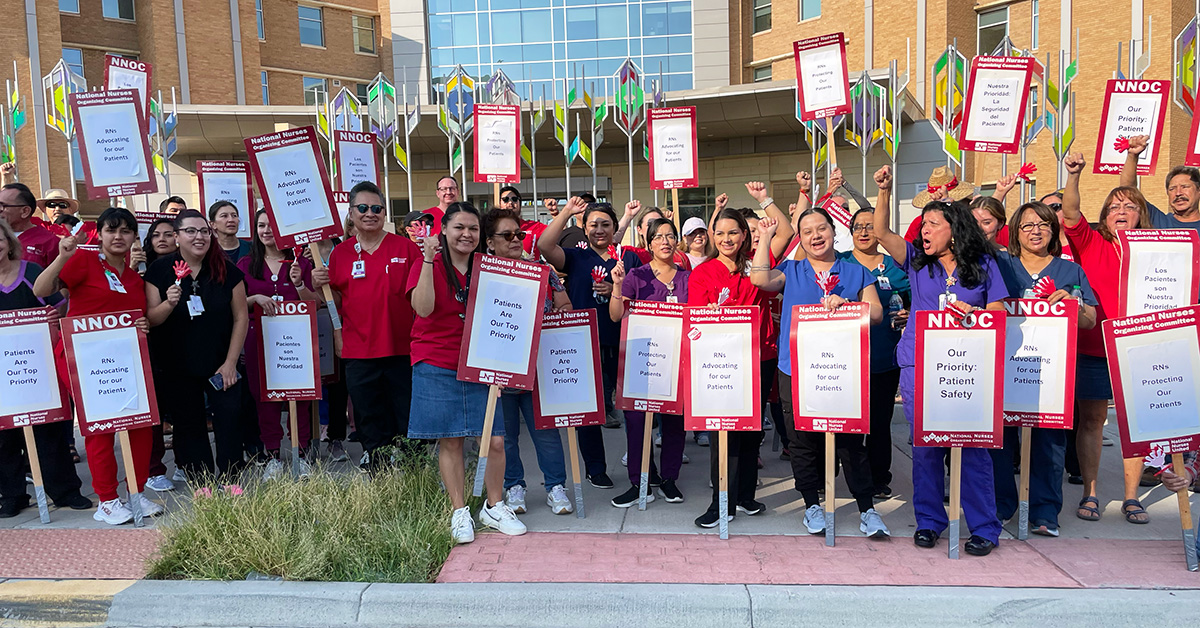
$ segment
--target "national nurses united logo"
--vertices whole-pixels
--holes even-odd
[[[634,400],[634,411],[647,411],[648,407],[647,401],[643,400]]]
[[[479,377],[480,383],[493,383],[494,381],[495,374],[491,372],[485,371],[480,371]]]
[[[569,418],[565,417],[554,417],[555,428],[567,427],[571,426]]]
[[[824,431],[828,430],[828,424],[827,420],[821,419],[813,419],[813,429],[817,431]]]
[[[714,419],[706,419],[705,424],[706,430],[721,430],[721,421],[718,417]]]
[[[695,341],[699,339],[702,335],[701,330],[697,327],[692,327],[688,333],[688,337],[691,341]]]
[[[924,441],[928,443],[929,442],[943,443],[950,440],[950,436],[942,434],[926,434],[924,437]]]

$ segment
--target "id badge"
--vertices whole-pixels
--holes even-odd
[[[202,314],[205,310],[200,296],[196,295],[190,295],[188,302],[188,307],[189,315],[193,318]]]
[[[362,279],[366,277],[365,261],[361,260],[355,260],[352,265],[352,278],[357,279]]]
[[[670,295],[666,297],[666,302],[671,303],[678,303],[678,297],[674,295]]]
[[[108,282],[109,290],[123,294],[126,294],[126,289],[115,274],[108,270],[105,270],[105,275]]]
[[[949,303],[958,302],[957,295],[953,293],[941,293],[939,296],[939,310],[944,310]]]
[[[881,290],[892,290],[891,286],[890,281],[888,277],[884,275],[877,276],[877,282]]]

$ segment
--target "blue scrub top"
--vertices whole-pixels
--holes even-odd
[[[604,266],[606,273],[605,281],[611,283],[611,271],[618,261],[615,257],[605,260],[589,246],[584,248],[576,247],[564,247],[565,262],[563,271],[567,273],[566,290],[574,309],[597,309],[599,343],[603,346],[618,346],[620,341],[620,323],[613,322],[607,314],[608,308],[607,301],[600,305],[593,296],[591,271],[594,266]],[[622,251],[622,258],[627,273],[643,264],[636,254],[626,249]]]
[[[903,304],[911,303],[911,293],[907,275],[895,262],[891,256],[884,255],[881,267],[867,269],[875,278],[875,285],[884,313],[884,318],[881,324],[870,326],[870,368],[872,373],[883,372],[897,368],[895,351],[903,332],[892,327],[894,312],[898,309],[889,305],[894,295],[898,296]],[[861,265],[850,250],[839,254],[839,258]]]
[[[778,369],[789,376],[793,373],[790,364],[790,344],[791,316],[793,306],[819,304],[824,295],[823,290],[816,284],[816,273],[809,260],[805,259],[800,261],[785,260],[775,267],[786,276],[786,283],[782,294],[783,298],[780,329]],[[829,271],[839,276],[839,281],[831,293],[849,301],[858,301],[860,292],[865,287],[873,284],[875,280],[869,271],[859,264],[838,258]]]
[[[1073,286],[1078,286],[1081,294],[1081,300],[1084,304],[1095,306],[1098,302],[1081,266],[1073,262],[1056,257],[1052,259],[1049,265],[1036,275],[1031,275],[1020,262],[1019,258],[1013,256],[1002,250],[998,255],[997,262],[1010,296],[1017,298],[1025,297],[1025,292],[1032,289],[1033,285],[1042,277],[1048,277],[1053,280],[1057,288],[1071,292]]]

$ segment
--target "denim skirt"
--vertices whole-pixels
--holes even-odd
[[[412,367],[412,398],[409,423],[408,437],[412,439],[434,439],[482,435],[489,385],[457,381],[456,371],[421,362]],[[504,422],[501,415],[493,420],[492,436],[504,436]]]
[[[1113,398],[1107,361],[1106,359],[1079,353],[1077,357],[1076,376],[1076,398],[1087,400],[1109,400]]]

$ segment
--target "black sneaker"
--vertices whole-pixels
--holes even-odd
[[[661,492],[667,503],[681,503],[684,501],[684,497],[680,490],[678,489],[674,480],[663,480],[658,490]]]
[[[619,410],[614,409],[606,414],[606,421],[603,427],[610,429],[616,429],[622,427],[622,422],[618,416]]]
[[[1083,485],[1083,479],[1081,475],[1069,475],[1067,480],[1068,484],[1075,485]]]
[[[24,507],[28,507],[28,503],[27,499],[24,505],[15,501],[7,501],[0,505],[0,519],[16,517]]]
[[[719,526],[719,514],[717,510],[709,510],[694,520],[695,525],[702,528],[713,528]],[[728,517],[731,522],[734,517],[734,513],[730,512]]]
[[[606,473],[601,473],[593,475],[589,474],[587,478],[589,482],[593,487],[601,489],[611,489],[615,487],[613,482]]]
[[[660,487],[664,481],[658,473],[651,473],[649,479],[649,487]]]
[[[749,516],[757,515],[765,510],[765,504],[754,500],[750,500],[737,504],[736,510]]]
[[[886,500],[891,498],[892,494],[892,490],[887,486],[882,486],[875,489],[873,497],[876,500]]]
[[[637,504],[639,500],[640,490],[639,486],[633,486],[625,492],[611,500],[611,504],[615,507],[622,508],[628,508]],[[649,503],[655,500],[655,496],[653,491],[647,491],[646,502]]]
[[[965,551],[969,554],[977,556],[987,556],[997,545],[991,541],[977,535],[972,535],[968,541],[964,545]]]
[[[54,502],[56,507],[61,508],[69,508],[73,510],[87,510],[93,508],[93,502],[77,492],[75,495],[63,500]]]

